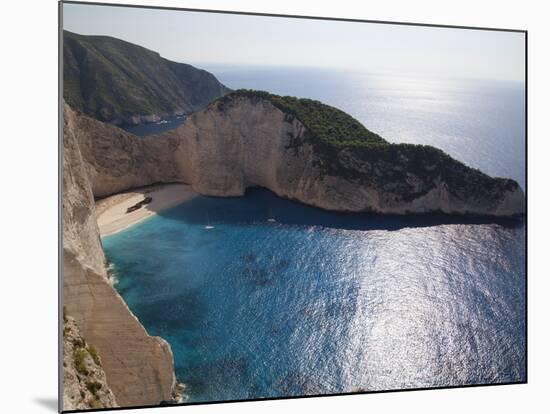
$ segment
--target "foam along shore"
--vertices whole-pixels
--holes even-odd
[[[189,200],[198,195],[189,185],[183,184],[163,184],[159,185],[150,186],[121,193],[98,200],[95,204],[98,225],[101,238],[121,231],[143,220],[156,214],[162,210],[170,208]],[[144,200],[147,196],[153,198],[150,202],[131,212],[126,212],[129,208]]]

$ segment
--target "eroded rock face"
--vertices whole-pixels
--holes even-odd
[[[192,184],[194,190],[202,194],[217,196],[239,196],[244,194],[246,188],[257,186],[265,187],[280,195],[292,198],[296,195],[305,191],[321,177],[312,165],[312,147],[306,144],[293,149],[289,147],[291,140],[301,140],[306,132],[305,127],[297,120],[286,115],[267,101],[253,102],[242,98],[229,107],[219,108],[215,103],[205,110],[190,117],[175,133],[180,142],[176,154],[176,159],[182,180]],[[306,197],[302,197],[302,201],[306,202]]]
[[[91,190],[95,199],[118,193],[125,190],[155,183],[181,181],[180,173],[175,158],[175,153],[180,143],[178,139],[171,134],[164,134],[161,140],[154,136],[150,136],[139,138],[116,127],[109,124],[100,122],[80,113],[75,112],[67,106],[65,112],[78,133],[76,138],[83,158],[85,171],[91,185]]]
[[[315,139],[304,125],[294,116],[283,112],[264,99],[238,97],[215,102],[191,116],[177,129],[161,135],[138,138],[119,129],[76,114],[80,130],[80,146],[95,197],[101,197],[131,188],[161,182],[184,182],[192,185],[194,190],[204,195],[221,196],[241,196],[248,187],[265,187],[280,196],[332,211],[367,212],[394,214],[441,212],[451,214],[467,214],[499,216],[523,215],[525,206],[523,190],[513,180],[492,178],[457,161],[435,148],[403,145],[364,147],[334,147]]]
[[[94,198],[81,153],[79,147],[78,140],[75,135],[75,131],[79,131],[80,125],[75,125],[73,117],[69,116],[70,112],[66,110],[64,115],[63,168],[63,242],[64,248],[73,252],[80,261],[99,274],[104,274],[104,256],[99,237],[99,232],[95,215]]]
[[[110,408],[118,406],[115,398],[107,383],[105,373],[102,367],[102,362],[93,345],[89,345],[82,336],[73,318],[69,316],[64,316],[63,347],[63,410],[80,410],[90,408]]]
[[[506,216],[524,213],[524,195],[518,184],[511,180],[491,178],[458,162],[435,148],[420,148],[408,145],[377,146],[363,148],[330,146],[314,138],[296,117],[282,112],[267,100],[244,97],[215,102],[202,111],[195,114],[176,130],[180,142],[176,156],[182,180],[193,185],[194,190],[203,194],[219,196],[241,196],[247,187],[259,186],[267,188],[281,196],[332,211],[371,212],[390,214],[441,212],[452,214],[466,214]],[[430,165],[432,158],[436,164]]]
[[[68,313],[73,317],[80,332],[89,344],[93,344],[101,358],[107,382],[120,406],[153,405],[170,400],[175,383],[172,352],[169,345],[161,338],[149,336],[145,330],[110,284],[105,268],[105,261],[96,220],[92,186],[87,171],[87,165],[83,160],[79,144],[82,132],[81,125],[76,123],[72,112],[66,107],[64,117],[63,220],[63,251],[64,281],[63,301]]]
[[[102,365],[107,377],[107,383],[114,394],[119,405],[124,406],[149,405],[157,405],[162,401],[171,401],[175,380],[173,365],[173,357],[169,344],[161,338],[149,336],[143,327],[108,281],[104,274],[99,274],[87,267],[74,256],[71,251],[64,249],[64,303],[69,314],[74,316],[77,325],[87,341],[95,346],[102,361]]]

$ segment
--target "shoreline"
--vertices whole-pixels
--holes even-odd
[[[105,197],[95,202],[96,218],[101,238],[120,232],[153,216],[160,212],[192,199],[199,194],[192,190],[191,186],[186,184],[155,184]],[[150,335],[140,320],[133,312],[113,284],[108,267],[104,268],[108,276],[108,283],[110,287],[120,299],[126,309],[149,336],[167,345],[173,364],[174,358],[170,343],[163,337]],[[186,384],[179,382],[173,366],[172,372],[173,378],[173,384],[171,393],[172,401],[176,404],[184,404],[188,397],[185,392]],[[151,197],[152,201],[138,209],[129,213],[125,210],[141,201],[146,197]]]
[[[99,229],[100,237],[105,237],[117,233],[130,227],[146,219],[155,215],[159,212],[190,200],[198,195],[188,184],[159,184],[116,194],[102,199],[95,202],[97,222]],[[126,212],[128,208],[142,201],[146,197],[151,197],[152,201],[138,209],[129,213]]]

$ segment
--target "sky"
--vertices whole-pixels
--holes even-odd
[[[301,66],[375,73],[385,73],[433,77],[524,81],[525,71],[524,33],[424,27],[383,24],[223,14],[212,13],[90,5],[63,4],[63,26],[66,30],[87,35],[109,35],[137,44],[158,52],[167,59],[206,67],[215,64]]]

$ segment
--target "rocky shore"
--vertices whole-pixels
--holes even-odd
[[[90,408],[112,408],[118,406],[113,393],[107,383],[101,360],[95,347],[88,345],[86,341],[82,336],[73,318],[64,312],[63,319],[63,382],[64,386],[63,405],[64,410],[78,410]]]
[[[64,115],[63,188],[63,301],[68,315],[74,318],[75,325],[88,344],[94,347],[101,360],[107,384],[120,406],[158,405],[161,401],[172,401],[176,383],[173,366],[173,357],[169,344],[161,338],[149,336],[143,327],[111,285],[108,279],[95,211],[94,197],[79,145],[79,128],[71,114],[65,111]],[[64,397],[71,388],[64,387]]]

